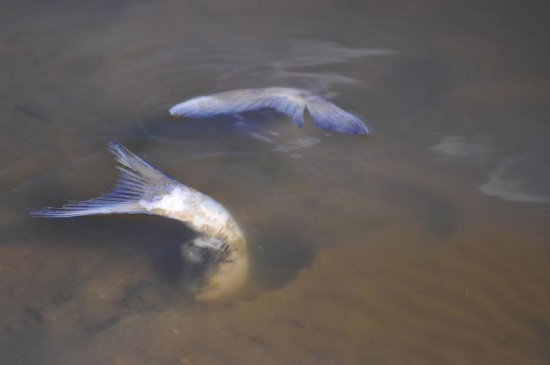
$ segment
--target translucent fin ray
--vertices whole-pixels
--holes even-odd
[[[319,97],[311,97],[307,103],[307,109],[317,126],[322,129],[348,134],[359,135],[365,135],[369,133],[365,124],[357,116],[345,111],[332,103]]]
[[[97,198],[79,202],[71,202],[61,207],[55,208],[48,208],[28,213],[32,216],[39,217],[62,218],[81,216],[111,214],[148,214],[138,203],[140,199],[145,199],[165,193],[172,186],[179,183],[144,160],[134,154],[118,143],[111,143],[108,148],[115,156],[120,174],[115,186],[109,193]]]

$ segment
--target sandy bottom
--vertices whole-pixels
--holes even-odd
[[[71,245],[40,242],[0,246],[0,264],[2,296],[3,363],[16,364],[293,364],[387,364],[400,363],[423,364],[544,364],[550,357],[547,344],[550,334],[550,290],[546,281],[550,260],[549,250],[541,224],[545,215],[544,209],[531,215],[529,222],[521,221],[522,212],[486,215],[482,222],[463,213],[475,209],[478,218],[489,204],[470,201],[454,214],[460,223],[422,223],[427,207],[421,206],[411,213],[411,204],[382,205],[388,196],[372,200],[370,209],[355,203],[359,196],[342,190],[325,203],[330,206],[347,196],[348,202],[340,213],[356,219],[331,220],[321,227],[308,218],[299,236],[285,235],[256,247],[253,257],[255,270],[249,290],[240,299],[215,305],[193,303],[180,295],[174,277],[159,269],[153,259],[155,250],[136,250],[131,241],[145,230],[118,245],[105,235],[106,243],[98,245]],[[293,205],[290,198],[244,221],[261,231],[263,222],[291,206],[297,217],[312,204]],[[151,232],[175,229],[173,224],[145,218],[119,222],[127,232],[133,225],[152,224]],[[108,230],[110,218],[99,218],[83,224]],[[291,223],[279,220],[275,230],[292,231]],[[373,224],[391,214],[395,224]],[[363,235],[349,234],[360,231],[363,225],[373,226],[371,231]],[[444,213],[441,200],[432,197],[437,210]],[[38,229],[51,230],[47,221]],[[307,245],[318,237],[313,249]],[[321,220],[323,213],[312,216]],[[273,248],[280,244],[282,253]]]
[[[549,149],[548,6],[544,1],[508,2],[489,0],[437,1],[332,1],[171,0],[120,2],[58,0],[54,2],[2,2],[0,29],[0,190],[0,364],[16,365],[349,364],[481,364],[550,364],[550,190]],[[196,304],[180,294],[178,246],[193,234],[175,222],[151,217],[94,217],[66,220],[37,220],[24,215],[26,211],[97,196],[109,190],[117,176],[105,146],[115,139],[183,182],[226,205],[248,238],[252,269],[249,285],[239,299],[213,305]],[[364,118],[373,135],[364,139],[316,130],[308,116],[303,129],[296,128],[288,118],[262,112],[230,117],[175,122],[166,115],[169,107],[190,97],[230,89],[272,86],[298,87],[321,94]]]

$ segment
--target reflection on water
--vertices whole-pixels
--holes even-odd
[[[549,266],[550,171],[548,167],[548,54],[546,49],[547,5],[541,2],[502,4],[490,0],[410,3],[398,0],[375,4],[353,1],[282,1],[267,3],[244,1],[162,1],[150,2],[43,2],[2,4],[0,28],[0,121],[0,364],[442,364],[545,364],[550,361]],[[65,201],[91,198],[110,189],[116,176],[105,145],[114,138],[155,163],[164,171],[225,204],[243,228],[251,247],[252,277],[244,295],[234,302],[207,305],[191,302],[177,290],[181,271],[177,248],[193,234],[179,223],[152,217],[99,217],[56,221],[31,219],[23,212]],[[286,117],[266,111],[204,120],[170,121],[167,107],[189,97],[222,90],[269,86],[299,87],[323,94],[344,108],[367,118],[375,133],[366,139],[326,133],[307,124],[300,130]]]
[[[492,145],[491,139],[486,136],[476,136],[470,141],[463,137],[455,136],[444,137],[441,142],[431,148],[431,150],[446,157],[455,162],[470,164],[478,169],[483,175],[487,176],[486,181],[479,186],[479,190],[488,195],[500,198],[507,201],[535,203],[550,203],[550,175],[547,170],[539,167],[547,165],[548,157],[547,153],[536,152],[524,153],[520,155],[513,154],[502,157],[495,157],[495,149]]]
[[[513,155],[506,158],[491,172],[488,181],[479,187],[481,191],[487,194],[499,197],[505,200],[519,202],[529,202],[550,203],[550,176],[544,168],[540,170],[548,162],[548,156],[515,156]]]
[[[445,137],[436,145],[430,148],[431,150],[446,157],[451,161],[460,162],[458,163],[465,162],[471,164],[476,168],[483,169],[489,163],[494,152],[493,141],[489,136],[477,135],[470,138],[459,136],[449,136]]]

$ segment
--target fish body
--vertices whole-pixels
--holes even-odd
[[[195,288],[193,295],[199,300],[215,300],[231,294],[238,290],[246,282],[248,271],[248,257],[246,240],[238,225],[226,208],[210,197],[177,181],[117,143],[111,143],[109,147],[119,164],[117,168],[121,173],[115,187],[108,193],[98,198],[80,202],[70,203],[58,208],[48,208],[30,213],[33,217],[66,218],[80,216],[111,214],[144,214],[162,216],[180,221],[199,234],[197,238],[181,246],[182,259],[201,265],[201,284]]]
[[[369,133],[368,129],[360,118],[340,108],[329,101],[308,91],[290,88],[275,87],[271,88],[249,89],[226,91],[210,95],[196,97],[173,106],[169,111],[172,116],[179,117],[201,118],[224,114],[234,114],[263,109],[273,109],[290,117],[299,128],[303,127],[305,110],[309,112],[317,127],[327,130],[356,135],[365,135]]]

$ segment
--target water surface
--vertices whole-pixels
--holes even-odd
[[[550,362],[550,243],[549,94],[547,5],[541,1],[387,1],[382,4],[357,1],[271,1],[192,1],[76,2],[54,1],[0,5],[0,202],[0,364],[546,364]],[[93,197],[109,190],[117,176],[105,145],[116,139],[179,180],[221,201],[244,227],[252,255],[252,278],[241,299],[218,305],[195,304],[180,293],[178,247],[193,234],[179,223],[152,217],[90,217],[60,221],[31,219],[25,211]],[[271,86],[309,89],[364,117],[374,135],[364,138],[330,134],[310,126],[297,129],[288,118],[265,112],[205,120],[171,121],[166,114],[170,106],[194,95],[237,88]]]

